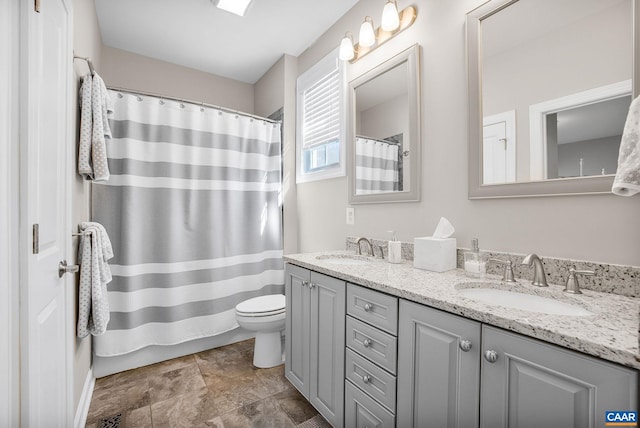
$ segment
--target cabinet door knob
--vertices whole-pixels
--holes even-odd
[[[369,384],[370,383],[372,379],[370,375],[364,375],[362,378],[362,379],[365,384]]]
[[[465,352],[469,352],[471,350],[472,346],[472,342],[469,340],[468,340],[465,339],[460,341],[459,346],[460,349]]]
[[[487,361],[491,363],[495,363],[498,359],[498,353],[494,350],[487,350],[486,352],[485,350],[484,356]]]
[[[311,289],[315,288],[316,284],[312,282],[310,283],[309,284],[310,289]]]
[[[373,307],[370,303],[366,303],[363,308],[365,312],[367,312],[371,311]]]
[[[363,342],[364,347],[369,348],[372,344],[372,340],[370,339],[365,339]]]

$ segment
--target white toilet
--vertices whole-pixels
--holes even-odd
[[[256,332],[253,363],[255,367],[264,368],[273,367],[282,364],[281,332],[285,326],[285,310],[286,302],[284,294],[277,294],[255,297],[242,302],[236,306],[236,318],[239,325],[247,330]]]

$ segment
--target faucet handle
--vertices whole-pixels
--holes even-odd
[[[503,275],[502,281],[507,282],[516,282],[515,277],[514,279],[514,274],[511,260],[505,260],[494,258],[490,258],[489,261],[492,262],[505,265],[505,269]]]
[[[590,270],[577,270],[574,268],[570,268],[569,271],[569,277],[568,277],[565,289],[563,291],[568,293],[575,294],[582,294],[578,281],[578,279],[576,275],[593,276],[595,275],[595,272]]]

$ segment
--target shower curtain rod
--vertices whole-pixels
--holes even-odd
[[[233,114],[239,115],[271,123],[280,123],[282,122],[262,117],[244,112],[223,107],[203,102],[198,102],[185,99],[168,96],[160,94],[154,93],[111,86],[107,86],[108,89],[120,92],[124,92],[133,95],[150,96],[166,100],[170,100],[178,102],[187,103],[194,105],[207,107]]]

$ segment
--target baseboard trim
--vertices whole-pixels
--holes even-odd
[[[82,393],[77,407],[76,414],[74,420],[74,428],[83,428],[85,427],[89,410],[94,389],[96,379],[93,374],[93,368],[90,368],[87,374]]]

